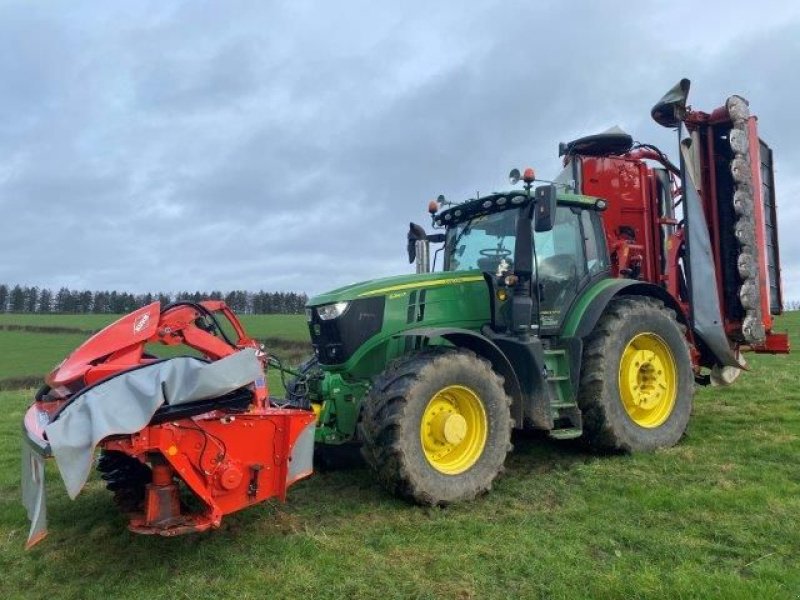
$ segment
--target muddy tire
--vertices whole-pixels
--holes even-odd
[[[449,348],[435,348],[406,356],[394,362],[378,377],[363,404],[359,433],[362,441],[362,454],[386,489],[395,494],[424,505],[444,505],[472,499],[489,490],[502,470],[506,456],[511,449],[511,432],[510,399],[504,390],[502,378],[494,372],[488,362],[465,350]]]
[[[694,391],[694,379],[689,350],[683,327],[676,321],[675,313],[653,298],[632,296],[618,298],[609,303],[591,335],[585,341],[578,402],[583,414],[584,438],[597,448],[631,451],[649,451],[675,445],[684,434],[691,414]]]

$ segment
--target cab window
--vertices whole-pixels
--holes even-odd
[[[539,310],[542,327],[558,326],[562,317],[562,312],[569,308],[581,282],[587,273],[587,260],[584,236],[581,225],[580,210],[574,210],[568,206],[558,206],[554,226],[551,231],[534,233],[534,240],[540,303]]]
[[[581,216],[586,253],[587,269],[590,276],[605,271],[608,267],[608,261],[602,226],[598,218],[593,219],[591,211],[583,210]]]
[[[510,267],[513,263],[513,255],[515,244],[517,210],[508,210],[479,217],[448,228],[445,249],[445,271],[459,271],[475,269],[494,272],[504,259]]]

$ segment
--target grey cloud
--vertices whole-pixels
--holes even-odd
[[[122,5],[77,4],[66,14],[34,9],[24,2],[0,7],[0,112],[13,117],[0,120],[0,280],[56,286],[64,284],[133,290],[216,288],[303,289],[312,293],[360,279],[408,271],[403,250],[408,221],[427,224],[425,204],[441,192],[453,200],[503,187],[509,167],[533,165],[544,178],[558,172],[557,142],[618,124],[643,141],[654,141],[674,155],[673,135],[649,121],[649,106],[684,74],[694,79],[693,104],[711,109],[735,91],[749,97],[778,160],[784,273],[789,296],[800,297],[800,247],[787,233],[800,216],[786,195],[800,190],[792,106],[797,84],[790,76],[800,56],[797,11],[792,3],[767,3],[744,21],[724,11],[687,2],[634,8],[628,3],[541,4],[485,2],[451,6],[293,3],[282,8],[248,3],[177,2]],[[47,243],[31,243],[32,232],[46,232]],[[708,23],[716,18],[721,25],[710,33]]]

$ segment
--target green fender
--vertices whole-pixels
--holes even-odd
[[[404,331],[397,334],[393,337],[419,337],[428,339],[441,338],[459,348],[465,348],[484,358],[490,362],[493,369],[503,377],[507,391],[512,399],[512,415],[516,422],[522,423],[523,395],[519,379],[510,361],[503,351],[490,339],[478,332],[469,329],[440,327],[424,327]]]
[[[650,283],[627,279],[609,278],[600,281],[586,289],[569,311],[559,334],[563,337],[577,337],[583,339],[593,331],[600,317],[611,300],[615,297],[622,295],[636,295],[653,297],[663,301],[665,305],[675,311],[678,321],[688,326],[688,320],[681,307],[673,297],[661,287]]]

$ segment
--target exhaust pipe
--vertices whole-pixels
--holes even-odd
[[[415,265],[416,273],[430,273],[430,243],[428,239],[420,239],[415,242],[416,257],[415,255]]]

